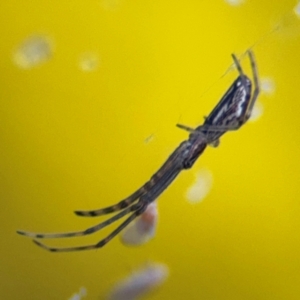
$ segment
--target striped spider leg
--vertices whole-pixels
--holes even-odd
[[[221,99],[217,105],[205,120],[204,124],[194,129],[184,125],[178,124],[176,126],[190,132],[202,132],[207,137],[208,143],[212,146],[217,146],[219,143],[219,139],[225,132],[239,129],[244,124],[245,124],[251,115],[253,108],[259,94],[259,86],[258,73],[253,52],[249,49],[247,52],[250,61],[254,86],[254,90],[252,96],[251,95],[252,84],[250,79],[244,74],[241,66],[238,60],[234,54],[232,56],[235,65],[239,73],[238,78],[233,83]]]
[[[152,176],[150,180],[134,193],[125,199],[114,205],[96,210],[86,211],[79,210],[74,212],[79,216],[94,217],[113,213],[117,213],[107,220],[102,222],[83,231],[79,231],[60,233],[35,233],[23,231],[16,231],[20,234],[34,239],[34,243],[47,250],[53,252],[64,252],[86,250],[101,248],[106,244],[136,218],[144,212],[149,204],[157,199],[157,198],[173,181],[182,170],[191,168],[200,155],[202,154],[208,144],[212,145],[216,145],[223,134],[229,130],[235,130],[242,126],[249,118],[255,102],[259,93],[258,75],[253,53],[248,51],[253,74],[253,79],[255,88],[251,98],[251,81],[243,72],[241,67],[235,55],[232,56],[239,73],[238,77],[231,86],[210,114],[205,120],[204,124],[193,129],[184,125],[177,124],[177,126],[190,132],[189,138],[181,143],[174,151],[160,169]],[[63,238],[83,236],[95,233],[105,227],[126,216],[130,216],[106,237],[95,244],[75,247],[60,248],[47,246],[36,239],[53,238]]]
[[[155,201],[158,196],[166,189],[177,176],[181,170],[185,168],[185,159],[181,156],[183,155],[191,154],[185,150],[191,145],[188,141],[185,141],[173,152],[165,163],[151,178],[146,184],[130,196],[117,204],[112,206],[97,210],[89,211],[76,211],[75,213],[80,216],[98,216],[115,212],[122,211],[107,220],[85,230],[79,231],[60,233],[35,233],[23,231],[16,231],[20,234],[34,239],[33,242],[37,245],[51,252],[65,252],[85,250],[89,250],[103,247],[107,243],[137,217],[143,213],[151,202]],[[82,236],[94,233],[118,220],[126,215],[131,213],[131,215],[109,235],[96,244],[74,247],[60,248],[47,246],[36,239],[55,238],[65,238]],[[203,151],[207,144],[203,142],[202,144],[202,148],[197,147],[196,151]],[[190,159],[188,155],[186,159]],[[195,156],[195,151],[193,153]]]

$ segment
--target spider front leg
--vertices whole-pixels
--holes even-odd
[[[239,76],[224,95],[208,117],[205,120],[204,124],[194,129],[185,125],[177,124],[178,127],[192,133],[203,133],[205,134],[213,132],[217,133],[214,137],[213,141],[209,140],[208,143],[215,147],[218,143],[218,132],[220,137],[223,134],[227,131],[231,131],[239,129],[242,125],[246,123],[250,116],[258,96],[260,88],[259,87],[258,73],[253,53],[249,49],[248,54],[252,70],[254,87],[254,90],[251,96],[251,81],[243,72],[242,68],[238,60],[234,54],[232,54],[233,59],[239,74]]]
[[[248,53],[252,70],[252,73],[254,85],[254,89],[253,93],[252,98],[249,102],[249,104],[246,115],[247,119],[250,117],[255,103],[260,92],[260,88],[258,71],[253,52],[250,50],[248,50]]]

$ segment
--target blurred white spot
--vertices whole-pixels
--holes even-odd
[[[189,202],[193,204],[197,203],[201,201],[207,196],[211,189],[213,181],[213,176],[210,170],[203,169],[196,173],[196,175],[195,182],[188,189],[186,193],[186,197]]]
[[[262,106],[261,102],[256,102],[253,108],[249,121],[252,122],[256,121],[262,116],[264,109],[263,104]]]
[[[294,6],[294,11],[296,15],[296,16],[300,18],[300,3],[299,1],[295,7]]]
[[[51,58],[53,54],[53,43],[49,37],[45,36],[40,36],[32,36],[23,41],[13,53],[13,60],[15,64],[21,68],[25,69],[29,69],[38,65],[45,62]]]
[[[80,300],[87,295],[87,291],[85,287],[81,287],[79,291],[79,293],[76,293],[71,296],[72,297],[67,300]]]
[[[85,53],[83,54],[82,54],[79,60],[79,67],[82,71],[86,72],[90,72],[95,71],[98,67],[99,63],[99,59],[97,55],[93,53]]]
[[[134,246],[141,245],[149,241],[155,235],[156,227],[158,219],[158,211],[156,202],[154,202],[149,205],[144,213],[134,221],[126,228],[125,228],[120,236],[122,243],[126,245],[132,245]]]
[[[224,1],[230,5],[235,6],[237,6],[242,4],[246,1],[242,0],[226,0]]]
[[[274,81],[270,78],[261,78],[260,83],[261,88],[262,92],[266,93],[264,94],[272,95],[275,91],[275,85]]]
[[[136,271],[128,277],[117,283],[106,299],[111,300],[134,300],[160,286],[166,279],[168,275],[169,271],[166,265],[162,264],[155,263],[151,263],[146,266]]]
[[[83,297],[85,297],[87,295],[87,291],[85,287],[81,287],[79,291],[79,294]]]
[[[121,2],[121,0],[100,0],[101,5],[103,9],[111,11],[117,10],[120,6]]]
[[[77,294],[73,294],[73,297],[72,295],[70,299],[69,297],[69,300],[80,300],[81,298],[81,296]]]

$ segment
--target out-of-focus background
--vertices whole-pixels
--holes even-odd
[[[144,299],[226,299],[235,300],[300,299],[300,252],[299,117],[300,23],[296,1],[213,1],[201,0],[171,1],[161,0],[147,1],[125,0],[21,1],[11,0],[0,3],[0,121],[0,157],[1,235],[0,260],[1,270],[0,299],[69,299],[82,287],[87,290],[84,299],[102,299],[118,280],[126,276],[147,261],[161,262],[169,268],[169,277],[156,292],[146,295]],[[36,247],[28,238],[16,235],[17,229],[39,232],[80,230],[95,224],[106,218],[79,218],[72,213],[76,209],[93,209],[113,204],[124,198],[146,182],[162,164],[177,145],[187,137],[188,133],[175,127],[176,122],[193,127],[201,124],[238,74],[232,66],[231,53],[237,53],[246,74],[252,77],[248,58],[244,53],[251,46],[255,54],[263,91],[259,97],[252,121],[236,132],[224,134],[218,149],[208,148],[191,170],[183,172],[177,179],[158,199],[159,221],[155,238],[141,247],[125,247],[117,237],[103,248],[96,251],[53,254]],[[65,246],[95,243],[112,230],[115,226],[88,237],[62,240],[44,240],[48,245]]]

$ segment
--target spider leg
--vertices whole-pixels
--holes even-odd
[[[241,77],[245,77],[245,76],[244,74],[241,66],[238,59],[237,58],[235,54],[232,54],[232,57],[234,61],[234,63]]]
[[[224,130],[229,131],[233,130],[232,131],[236,130],[240,128],[240,125],[233,126],[233,125],[228,126],[212,125],[202,125],[198,127],[195,129],[189,127],[181,124],[176,124],[176,126],[182,129],[186,130],[190,132],[197,133],[202,133],[202,130],[218,131],[222,131]]]
[[[181,124],[177,124],[175,125],[179,128],[187,131],[193,133],[201,132],[202,131],[198,129],[208,129],[212,131],[218,131],[226,129],[224,130],[236,130],[241,126],[230,126],[206,125],[201,125],[201,128],[199,127],[195,129],[190,127],[186,125]]]
[[[160,174],[160,172],[158,172],[152,177],[155,177],[155,180],[151,180],[147,182],[139,189],[127,198],[114,205],[104,208],[96,210],[88,211],[75,211],[75,214],[79,216],[91,217],[98,216],[111,213],[116,211],[121,210],[127,207],[131,204],[139,199],[142,195],[146,193],[151,189],[153,184],[157,184],[155,183],[160,179],[155,176]],[[169,172],[171,171],[166,169],[164,172]]]
[[[46,245],[36,240],[33,240],[34,243],[39,246],[46,250],[53,252],[65,252],[86,250],[90,250],[100,248],[106,244],[114,237],[120,232],[130,223],[137,217],[143,213],[151,202],[155,200],[168,186],[175,178],[182,169],[176,162],[161,178],[161,182],[152,186],[148,194],[143,195],[139,202],[133,205],[125,210],[126,211],[133,207],[134,207],[133,212],[128,219],[127,219],[118,227],[110,234],[105,238],[96,244],[83,246],[62,248],[53,247],[49,247]],[[114,217],[122,215],[120,213]],[[110,218],[107,222],[111,220]]]
[[[254,91],[251,100],[249,101],[249,105],[246,112],[245,117],[246,121],[250,116],[252,111],[255,103],[259,94],[260,90],[259,77],[257,67],[254,56],[253,52],[250,50],[248,50],[248,53],[251,65],[253,77],[254,87]]]
[[[185,130],[189,132],[195,132],[195,129],[182,124],[176,124],[177,127],[181,129]]]
[[[194,129],[185,125],[177,124],[177,127],[195,133],[199,132],[200,134],[202,130],[217,131],[233,131],[239,129],[249,118],[253,109],[253,107],[256,101],[260,91],[257,66],[255,60],[253,52],[250,50],[248,50],[247,53],[249,57],[253,76],[254,90],[252,96],[247,105],[247,107],[243,116],[241,123],[234,125],[227,126],[209,125],[202,125]],[[247,85],[246,80],[247,77],[244,74],[241,66],[236,56],[233,53],[232,56],[235,65],[240,75],[241,80],[243,85],[245,86]]]
[[[160,179],[151,189],[149,192],[141,197],[141,201],[145,202],[148,204],[147,205],[157,199],[157,198],[174,180],[183,168],[182,169],[182,164],[181,160],[180,162],[175,161],[168,171]]]
[[[248,120],[251,114],[254,105],[259,94],[259,90],[260,90],[259,86],[258,73],[253,52],[250,50],[247,51],[250,61],[253,75],[254,87],[254,91],[252,96],[248,103],[248,106],[245,112],[245,114],[243,120],[243,124]],[[243,81],[243,84],[246,85],[245,79],[245,75],[244,75],[240,64],[238,60],[234,54],[232,54],[232,55],[234,62]]]
[[[181,129],[185,130],[192,133],[201,133],[203,132],[201,131],[206,129],[212,131],[218,131],[227,130],[227,131],[231,130],[235,130],[239,129],[240,126],[222,126],[202,125],[200,129],[199,127],[195,129],[185,125],[181,124],[176,124],[177,127]]]
[[[111,213],[121,210],[127,207],[134,202],[137,201],[140,196],[146,192],[145,187],[145,185],[139,189],[131,195],[125,199],[114,205],[99,209],[95,210],[84,211],[78,210],[74,212],[76,215],[80,216],[89,217],[93,217]]]
[[[137,203],[125,209],[121,212],[112,217],[107,220],[96,225],[86,229],[82,231],[69,232],[63,233],[34,233],[22,231],[17,231],[18,234],[26,236],[33,238],[62,238],[75,237],[87,235],[91,234],[98,231],[103,228],[111,224],[131,212],[136,211],[140,209],[140,203]]]
[[[244,74],[240,63],[236,56],[233,54],[232,53],[232,57],[234,61],[234,63],[240,75],[241,81],[242,79],[242,84],[245,88],[247,87],[246,78],[247,78]],[[242,122],[243,123],[238,124],[237,128],[233,129],[234,130],[239,128],[248,120],[249,116],[247,118],[247,114],[249,107],[250,103],[252,100],[250,99],[248,103],[248,106],[243,117]],[[249,52],[248,52],[249,54],[251,53]]]
[[[33,240],[34,243],[39,246],[46,250],[53,252],[68,252],[75,251],[90,250],[100,248],[104,246],[130,223],[137,217],[144,212],[147,206],[148,205],[142,204],[144,205],[139,205],[139,208],[117,228],[105,238],[95,244],[82,246],[72,247],[61,248],[53,247],[49,247],[46,245],[36,240]]]

